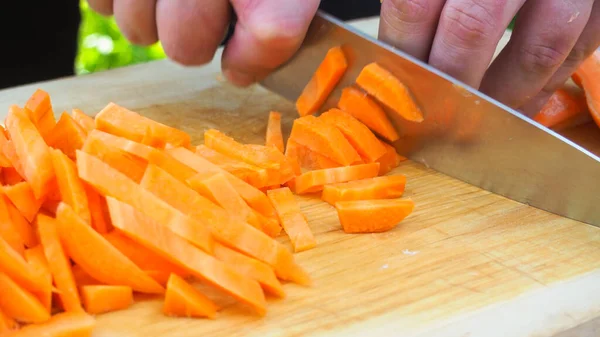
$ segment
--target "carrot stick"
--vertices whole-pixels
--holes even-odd
[[[11,218],[11,215],[8,208],[11,202],[4,196],[0,189],[0,238],[4,239],[7,244],[17,253],[22,256],[25,249],[22,235],[20,234],[16,225]]]
[[[273,146],[283,153],[284,151],[284,144],[281,126],[281,113],[272,110],[269,114],[266,133],[265,146]]]
[[[95,122],[93,118],[82,111],[78,109],[73,109],[71,113],[71,116],[76,123],[80,126],[88,133],[95,129]]]
[[[12,337],[84,337],[91,337],[93,331],[96,325],[96,322],[94,318],[88,314],[82,311],[83,312],[66,312],[55,314],[46,322],[39,324],[34,324],[28,325],[22,328],[13,335],[6,335]]]
[[[0,309],[0,335],[4,336],[4,335],[8,336],[12,331],[20,329],[19,328],[19,324],[11,317],[10,317]]]
[[[321,196],[322,200],[332,205],[339,201],[367,200],[378,199],[383,199],[398,198],[403,195],[406,183],[406,177],[402,175],[395,175],[393,176],[385,176],[370,178],[343,183],[325,185]]]
[[[57,222],[58,232],[62,242],[72,259],[87,273],[95,279],[108,285],[121,285],[128,286],[136,291],[145,293],[158,294],[164,293],[164,288],[147,275],[129,259],[81,219],[72,208],[65,203],[61,203],[58,208],[57,215]]]
[[[168,316],[194,318],[206,317],[212,319],[216,318],[219,307],[197,289],[175,274],[171,274],[168,280],[167,289],[163,306],[163,313]]]
[[[5,274],[0,272],[0,287],[1,291],[0,296],[0,306],[5,314],[19,322],[24,323],[41,323],[50,319],[50,314],[38,300],[38,299]]]
[[[537,122],[549,128],[551,128],[583,114],[588,114],[585,95],[583,93],[578,95],[570,92],[563,88],[560,88],[554,92],[548,101],[534,117],[533,119]]]
[[[296,193],[301,194],[317,192],[322,190],[324,185],[339,183],[375,177],[378,175],[380,163],[375,163],[363,164],[351,166],[311,171],[304,173],[296,178],[295,185]]]
[[[26,250],[24,254],[26,260],[31,267],[36,270],[39,274],[43,275],[45,287],[44,290],[40,291],[32,292],[49,313],[51,313],[52,305],[52,289],[53,291],[52,275],[50,271],[49,265],[45,255],[44,248],[40,245]]]
[[[344,166],[346,166],[362,162],[362,160],[357,152],[343,135],[337,128],[333,128],[323,121],[309,114],[308,116],[299,118],[294,121],[292,128],[291,133],[289,138],[299,144],[307,147],[313,151],[319,153]]]
[[[381,106],[367,94],[359,89],[352,87],[347,87],[342,90],[340,98],[338,102],[338,107],[342,110],[348,113],[363,123],[378,135],[391,142],[394,142],[400,138],[397,132]]]
[[[88,141],[92,140],[101,142],[111,147],[116,148],[142,159],[148,160],[151,152],[153,152],[155,149],[150,146],[139,143],[123,137],[121,137],[95,129],[89,133],[87,137]]]
[[[420,109],[416,104],[410,93],[408,88],[396,77],[391,72],[374,62],[367,65],[360,72],[356,79],[356,83],[369,94],[373,96],[379,101],[390,108],[401,117],[409,121],[420,122],[424,121],[423,115]]]
[[[274,170],[268,169],[267,171],[268,173],[267,186],[278,185],[283,184],[292,179],[295,175],[293,165],[283,153],[272,147],[267,147],[263,145],[251,144],[245,144],[244,146],[251,151],[260,152],[266,152],[267,154],[272,160],[280,163],[280,170]]]
[[[42,290],[43,292],[45,286],[43,275],[37,270],[31,267],[26,261],[23,256],[17,252],[0,236],[0,272],[5,274],[27,290],[33,292]]]
[[[86,138],[87,133],[70,115],[65,112],[63,112],[57,123],[47,136],[45,139],[48,145],[53,148],[58,149],[65,153],[69,158],[74,159],[75,157],[75,151],[82,148]]]
[[[80,178],[90,184],[101,194],[106,197],[111,196],[129,204],[143,212],[171,230],[207,252],[212,252],[213,239],[208,229],[190,217],[182,213],[151,193],[123,174],[97,158],[78,150],[77,155],[77,164]]]
[[[155,165],[166,171],[183,183],[196,174],[196,171],[188,166],[182,163],[163,150],[155,150],[150,153],[148,159],[148,163]]]
[[[39,131],[44,140],[51,132],[56,123],[50,97],[48,93],[40,89],[37,89],[28,100],[25,105],[24,109],[29,118]]]
[[[277,170],[281,169],[281,163],[274,160],[271,153],[267,151],[254,151],[230,137],[215,129],[210,129],[204,132],[204,145],[214,150],[223,154],[256,166],[268,169]]]
[[[121,172],[130,178],[139,183],[146,167],[146,162],[127,153],[119,149],[104,143],[94,138],[91,138],[85,141],[82,151],[98,158],[115,169]]]
[[[13,167],[6,167],[8,168],[3,168],[2,173],[4,183],[3,184],[8,186],[17,184],[24,181],[24,180],[18,171]]]
[[[292,139],[288,139],[286,151],[286,155],[292,156],[292,155],[296,156],[298,162],[300,167],[309,170],[315,170],[339,167],[344,166],[321,154],[312,150],[305,146],[299,144]],[[303,173],[297,174],[299,175]]]
[[[365,163],[370,163],[376,161],[386,153],[386,149],[378,138],[371,132],[367,126],[353,117],[349,114],[341,110],[333,108],[322,114],[319,118],[323,120],[326,123],[340,130],[345,137],[359,154]]]
[[[578,82],[580,87],[584,90],[589,111],[597,125],[600,127],[600,85],[598,79],[600,76],[600,50],[595,50],[593,54],[588,57],[578,68],[575,72],[573,76],[574,81]]]
[[[82,302],[86,312],[90,314],[100,314],[122,310],[129,308],[133,302],[133,292],[132,287],[115,285],[86,285],[81,287],[81,292]]]
[[[131,238],[183,268],[193,275],[205,281],[215,287],[231,295],[240,301],[249,305],[255,309],[258,314],[262,316],[266,313],[266,302],[262,290],[257,282],[238,273],[220,261],[193,246],[183,239],[129,205],[108,196],[107,201],[114,225]]]
[[[301,93],[296,102],[296,108],[300,116],[304,116],[314,114],[324,103],[333,90],[339,82],[347,69],[348,65],[345,55],[341,47],[337,46],[328,50],[323,60],[319,65],[311,78]]]
[[[273,238],[277,237],[281,233],[282,229],[277,218],[267,217],[255,210],[253,208],[252,211],[255,215],[259,222],[261,231]],[[273,187],[274,188],[278,188],[281,186]]]
[[[78,265],[73,265],[72,270],[73,276],[77,285],[80,290],[82,286],[91,285],[103,285],[103,282],[99,281],[95,279],[87,273]]]
[[[334,204],[343,230],[347,233],[375,233],[388,231],[394,228],[405,218],[412,213],[415,203],[411,200],[389,199],[380,199],[377,200],[339,201]]]
[[[52,186],[52,181],[55,177],[51,159],[49,149],[39,132],[33,124],[25,114],[23,110],[13,104],[10,109],[6,119],[6,126],[9,133],[14,144],[16,153],[23,167],[24,179],[30,183],[35,198],[39,200],[48,194]]]
[[[198,145],[196,148],[196,154],[200,156],[242,180],[255,187],[260,188],[266,186],[268,183],[268,170],[222,154],[204,145]]]
[[[283,228],[288,235],[294,248],[295,253],[311,249],[316,246],[316,241],[304,215],[301,211],[291,191],[288,187],[281,188],[267,191],[267,195],[273,204],[276,210]]]
[[[45,198],[40,199],[36,199],[33,189],[29,183],[25,182],[21,182],[14,185],[8,186],[4,186],[3,189],[5,194],[12,203],[29,222],[33,221],[41,206]]]
[[[3,159],[3,167],[9,168],[13,168],[13,170],[18,172],[21,177],[25,176],[21,162],[19,161],[13,141],[9,138],[10,136],[3,126],[0,130],[0,147],[0,151],[2,155],[9,163],[7,166]]]
[[[65,252],[68,248],[63,248],[59,235],[59,231],[58,227],[60,222],[42,213],[39,213],[36,220],[41,243],[46,257],[49,262],[49,267],[55,284],[59,292],[58,294],[64,310],[70,312],[75,312],[83,310],[81,306],[80,298],[71,268],[70,262]]]
[[[75,163],[61,151],[56,149],[50,149],[58,186],[63,202],[71,206],[76,213],[87,223],[91,225],[91,215],[88,203],[87,195],[83,183],[77,173],[77,169]]]
[[[32,226],[18,210],[9,200],[5,199],[10,220],[12,223],[16,232],[21,236],[22,241],[26,247],[30,248],[36,246],[39,242],[34,229]]]
[[[406,160],[406,158],[398,154],[394,147],[384,142],[382,143],[386,149],[386,154],[378,159],[377,161],[380,165],[379,175],[384,175],[386,174],[395,168],[399,166],[400,162]]]
[[[94,229],[101,234],[108,233],[112,228],[109,217],[105,215],[107,211],[105,198],[98,193],[93,187],[86,183],[83,183],[84,189],[85,191],[91,218],[91,224]]]

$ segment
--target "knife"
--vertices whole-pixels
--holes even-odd
[[[348,58],[349,66],[345,74],[324,105],[324,109],[335,107],[342,88],[353,85],[360,70],[369,63],[376,62],[397,76],[410,90],[417,104],[421,107],[425,120],[420,123],[409,122],[393,114],[388,114],[401,137],[394,145],[399,153],[434,170],[496,194],[539,209],[588,224],[600,227],[600,158],[578,145],[510,108],[415,58],[359,31],[326,13],[319,11],[312,22],[302,46],[292,58],[260,83],[265,88],[291,101],[295,101],[329,49],[341,45]]]

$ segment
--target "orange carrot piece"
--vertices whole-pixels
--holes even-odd
[[[196,174],[196,171],[172,157],[171,155],[166,152],[162,150],[155,150],[151,152],[148,158],[148,163],[155,165],[166,171],[180,181],[185,182]]]
[[[90,314],[100,314],[122,310],[129,308],[133,302],[133,292],[132,287],[116,285],[86,285],[81,287],[81,294],[82,302],[86,312]]]
[[[337,46],[328,50],[324,58],[301,93],[296,102],[296,108],[300,116],[304,116],[316,113],[324,103],[341,79],[347,69],[348,65],[345,55],[341,47]]]
[[[164,270],[144,270],[144,272],[162,286],[166,288],[168,281],[169,278],[172,273],[172,272]]]
[[[222,154],[204,145],[198,145],[196,148],[196,154],[200,156],[242,180],[255,187],[260,188],[266,186],[268,183],[268,170]]]
[[[272,153],[265,151],[258,151],[249,148],[230,137],[215,129],[210,129],[204,132],[204,145],[214,150],[223,154],[259,167],[275,170],[279,170],[281,167],[281,163],[277,161],[273,160]]]
[[[284,230],[289,237],[295,252],[299,252],[311,249],[316,246],[316,241],[305,217],[301,211],[291,191],[288,187],[281,188],[267,191],[267,195],[273,204],[277,212],[281,224]]]
[[[145,213],[163,225],[167,226],[170,230],[188,240],[195,245],[208,252],[212,252],[213,239],[209,230],[187,215],[182,213],[151,193],[123,174],[97,158],[78,150],[77,155],[77,164],[80,178],[90,184],[101,194],[106,197],[111,196],[129,204]]]
[[[91,337],[96,324],[96,322],[94,318],[88,314],[82,311],[83,312],[64,312],[53,315],[50,319],[43,323],[39,324],[33,324],[22,327],[21,329],[14,334],[10,334],[5,337],[63,337]]]
[[[14,144],[16,153],[20,162],[23,166],[24,179],[29,182],[33,191],[35,198],[39,200],[48,194],[52,186],[52,182],[55,176],[50,155],[49,148],[34,125],[25,114],[23,110],[13,104],[6,119],[6,126],[9,133]]]
[[[274,161],[280,163],[280,169],[277,170],[267,169],[267,186],[272,185],[279,185],[283,184],[292,179],[295,175],[293,165],[283,153],[272,147],[268,147],[263,145],[250,144],[243,145],[251,151],[260,152],[266,152],[268,157]]]
[[[78,265],[74,265],[72,268],[72,271],[75,282],[80,290],[82,286],[91,285],[103,285],[103,283],[102,282],[95,279],[87,273]]]
[[[366,93],[354,87],[347,87],[342,90],[340,98],[337,105],[342,110],[348,113],[363,123],[378,135],[391,142],[394,142],[399,139],[399,135],[381,106]]]
[[[321,199],[326,202],[332,205],[339,201],[369,200],[378,199],[385,199],[398,198],[402,196],[404,192],[406,183],[406,177],[402,175],[394,175],[392,176],[385,176],[370,178],[342,183],[326,185],[324,187]]]
[[[375,233],[388,231],[394,228],[404,219],[411,214],[414,208],[414,202],[409,199],[405,200],[397,199],[379,199],[377,200],[367,200],[339,201],[335,203],[335,206],[342,229],[347,233]]]
[[[3,168],[2,173],[3,180],[4,182],[3,184],[8,186],[17,184],[24,181],[22,177],[14,167],[6,167],[8,168]]]
[[[259,222],[261,231],[273,238],[277,237],[281,233],[282,229],[277,218],[267,217],[255,210],[253,208],[252,210]],[[279,186],[268,189],[267,190],[278,188],[281,186]]]
[[[384,175],[386,174],[395,168],[399,166],[400,162],[406,160],[406,158],[398,154],[394,147],[384,142],[382,143],[386,149],[386,154],[378,159],[377,161],[380,165],[379,175]]]
[[[13,225],[14,230],[19,234],[24,245],[29,248],[36,246],[39,242],[37,236],[33,227],[18,210],[9,200],[5,198],[5,200],[8,212],[9,218]]]
[[[319,118],[323,120],[326,123],[339,129],[342,133],[363,159],[364,162],[368,163],[377,161],[380,158],[386,153],[386,148],[383,146],[381,141],[373,134],[367,126],[353,117],[349,114],[341,110],[333,108],[322,114]]]
[[[115,169],[121,172],[133,180],[139,183],[146,167],[146,162],[127,153],[119,149],[106,144],[94,138],[87,139],[82,149],[82,151],[100,159]]]
[[[0,169],[5,168],[12,168],[12,164],[10,160],[3,154],[3,150],[2,152],[0,148]]]
[[[40,199],[36,199],[33,189],[29,183],[24,181],[14,185],[8,186],[4,186],[3,189],[5,194],[12,203],[29,222],[33,221],[41,206],[44,201],[44,198]]]
[[[579,66],[572,77],[577,82],[579,82],[579,86],[584,90],[586,98],[588,109],[596,124],[600,127],[600,85],[598,79],[600,76],[600,50],[597,49]]]
[[[88,133],[95,129],[95,122],[93,118],[82,111],[78,109],[73,109],[71,113],[71,116],[76,123],[80,126]]]
[[[32,293],[46,309],[50,314],[52,306],[52,289],[53,291],[52,275],[50,271],[49,265],[45,255],[44,248],[40,245],[26,250],[24,254],[26,260],[30,266],[43,276],[45,285],[44,290],[33,292]]]
[[[45,139],[48,145],[53,148],[58,149],[65,153],[69,158],[74,159],[75,157],[75,151],[82,148],[87,135],[86,131],[67,113],[63,112],[57,123]]]
[[[109,217],[106,216],[106,202],[104,196],[101,196],[93,187],[86,183],[83,183],[84,189],[85,191],[91,218],[91,225],[98,233],[103,234],[108,233],[112,228]]]
[[[586,98],[584,94],[576,95],[563,88],[560,88],[554,92],[547,102],[533,118],[537,122],[549,128],[565,122],[582,114],[587,114]]]
[[[65,154],[59,150],[55,149],[51,149],[52,160],[56,174],[57,182],[62,201],[71,206],[76,213],[87,223],[91,225],[91,214],[89,209],[87,195],[83,183],[77,173],[77,169],[75,163]]]
[[[292,156],[296,156],[298,162],[300,167],[309,170],[315,170],[339,167],[344,166],[321,154],[312,150],[305,146],[299,144],[290,138],[287,143],[286,155]],[[303,173],[301,171],[300,174],[297,174],[298,176]]]
[[[208,317],[206,318],[215,319],[219,307],[197,289],[175,274],[171,274],[168,280],[166,293],[163,306],[163,313],[168,316],[178,317],[195,318]]]
[[[87,273],[95,279],[108,285],[126,285],[139,292],[155,294],[163,294],[165,289],[147,275],[129,259],[81,219],[73,209],[65,203],[61,203],[58,208],[57,215],[57,223],[58,231],[61,241],[72,260],[80,266]]]
[[[11,317],[10,317],[0,309],[0,335],[2,336],[7,335],[14,331],[19,329],[19,324]]]
[[[273,146],[283,153],[284,151],[284,144],[281,125],[281,113],[274,111],[270,111],[268,119],[266,134],[265,145],[268,146]]]
[[[344,166],[346,166],[362,162],[362,160],[357,152],[340,131],[314,116],[309,115],[295,120],[292,127],[291,133],[289,138],[299,144],[307,147],[313,151],[319,153]]]
[[[65,252],[68,248],[63,248],[63,244],[59,236],[59,231],[58,227],[61,222],[42,213],[39,213],[36,219],[37,226],[40,239],[55,284],[59,292],[58,294],[64,310],[70,312],[74,312],[82,310],[79,294],[71,268],[70,262]]]
[[[3,167],[10,168],[17,172],[23,181],[25,175],[23,170],[23,166],[19,160],[13,141],[8,138],[10,136],[6,130],[2,127],[0,130],[0,147],[0,151],[3,157],[7,159],[10,165],[7,166],[6,163],[3,163]]]
[[[262,316],[266,313],[266,300],[260,286],[256,281],[238,273],[225,264],[192,245],[182,238],[172,233],[165,227],[159,224],[149,217],[129,205],[108,196],[107,201],[114,225],[131,238],[183,268],[195,276],[205,281],[215,287],[231,295],[240,301],[249,305],[255,309],[258,314]]]
[[[174,146],[189,146],[191,141],[190,135],[182,131],[153,120],[113,103],[110,103],[94,117],[97,130],[103,131],[132,140],[136,142],[143,142],[147,145],[163,148],[165,144],[169,143]]]
[[[324,185],[346,182],[375,177],[379,174],[380,163],[375,163],[363,164],[351,166],[319,170],[310,171],[296,177],[295,185],[296,193],[301,194],[317,192],[322,190]]]
[[[356,82],[360,87],[379,101],[390,108],[401,117],[409,121],[420,122],[424,120],[421,109],[417,106],[407,87],[396,77],[389,71],[377,63],[373,62],[365,66],[356,78]]]
[[[88,134],[88,140],[93,139],[94,141],[98,141],[114,148],[117,148],[123,151],[142,159],[148,160],[151,152],[155,150],[153,147],[136,142],[126,138],[117,136],[109,133],[95,129]]]
[[[39,273],[39,271],[31,267],[26,261],[23,256],[16,251],[0,236],[0,272],[5,274],[29,291],[33,292],[42,290],[45,288],[43,275]]]
[[[4,239],[7,244],[16,252],[22,256],[25,249],[23,238],[18,229],[17,224],[13,222],[9,208],[13,205],[11,205],[9,200],[4,196],[0,189],[0,238]]]
[[[0,298],[0,309],[10,317],[22,323],[41,323],[50,319],[50,314],[38,300],[36,297],[26,290],[21,287],[20,285],[5,274],[0,272],[0,288],[2,290]]]
[[[56,123],[50,97],[48,93],[40,89],[37,89],[28,100],[25,104],[24,109],[32,123],[35,125],[44,139],[50,134]]]

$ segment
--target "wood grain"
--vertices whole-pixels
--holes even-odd
[[[553,215],[515,202],[453,179],[408,160],[392,173],[409,177],[405,196],[416,201],[415,211],[395,230],[383,234],[349,235],[341,231],[334,209],[314,196],[298,198],[317,239],[317,248],[297,254],[298,261],[314,276],[315,284],[312,289],[286,284],[287,298],[283,300],[270,299],[267,317],[259,318],[231,302],[216,320],[166,318],[160,313],[162,301],[150,299],[138,302],[129,310],[102,315],[95,336],[183,337],[188,336],[373,336],[378,335],[463,337],[467,336],[564,337],[591,335],[599,327],[596,318],[600,316],[600,229]],[[263,143],[269,110],[280,110],[283,114],[282,121],[286,138],[295,114],[292,104],[258,87],[243,89],[235,88],[219,79],[219,54],[210,65],[190,70],[165,61],[0,91],[0,118],[4,116],[10,104],[22,104],[36,87],[50,91],[57,113],[77,107],[93,115],[111,100],[164,123],[183,129],[191,134],[195,143],[200,143],[204,129],[215,127],[244,142]],[[376,31],[377,19],[356,22],[358,27],[372,34]],[[598,140],[598,131],[590,127],[586,141]],[[281,241],[289,246],[289,240],[282,236]]]

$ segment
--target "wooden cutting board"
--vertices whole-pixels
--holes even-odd
[[[373,336],[377,335],[466,337],[483,336],[495,337],[598,336],[600,329],[600,273],[600,229],[553,215],[518,203],[450,178],[418,164],[406,161],[392,173],[408,176],[406,195],[416,202],[415,212],[395,230],[380,234],[348,235],[341,231],[334,209],[316,198],[298,198],[318,241],[316,249],[297,254],[296,259],[314,276],[315,284],[311,289],[287,283],[285,300],[270,300],[268,315],[263,318],[256,317],[236,305],[228,306],[216,320],[166,318],[161,313],[161,300],[139,301],[129,310],[99,316],[96,336],[134,337],[239,336]],[[219,74],[219,54],[211,65],[191,70],[164,61],[0,91],[0,116],[2,120],[10,104],[22,104],[38,86],[51,93],[57,113],[77,107],[92,115],[112,101],[190,133],[195,143],[201,142],[203,130],[215,127],[244,142],[263,143],[268,111],[277,110],[283,113],[284,131],[287,137],[295,112],[292,104],[258,87],[239,89],[224,83]],[[581,141],[596,149],[600,141],[600,132],[592,125],[583,127]],[[356,22],[357,27],[376,35],[377,19]],[[281,241],[289,245],[288,239],[282,236]]]

